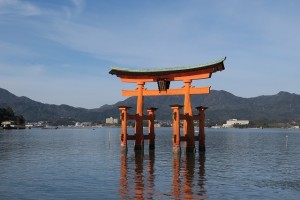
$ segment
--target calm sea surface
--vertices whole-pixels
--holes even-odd
[[[69,129],[47,130],[40,129],[22,130],[0,130],[0,199],[52,199],[176,199],[300,199],[300,131],[263,129],[264,130],[244,129],[206,129],[206,154],[185,155],[184,150],[180,156],[173,155],[171,140],[172,129],[166,128],[156,129],[156,148],[154,153],[149,153],[146,140],[144,153],[133,153],[133,142],[129,140],[128,155],[120,154],[119,128],[99,128],[97,129]]]

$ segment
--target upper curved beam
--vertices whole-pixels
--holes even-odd
[[[207,64],[190,66],[180,67],[169,68],[155,69],[132,69],[113,67],[112,68],[109,73],[118,77],[119,77],[127,82],[130,82],[136,80],[146,80],[146,82],[152,81],[156,81],[160,79],[164,79],[172,81],[174,80],[193,79],[210,78],[212,73],[224,70],[225,68],[223,63],[226,57],[212,62]]]

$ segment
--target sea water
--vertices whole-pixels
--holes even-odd
[[[154,152],[147,149],[148,141],[145,141],[145,148],[143,152],[133,152],[133,141],[129,141],[127,154],[120,154],[120,128],[114,128],[86,129],[62,129],[52,130],[42,129],[20,130],[0,130],[0,200],[11,199],[99,199],[299,199],[300,195],[300,131],[280,129],[206,129],[206,153],[185,154],[183,142],[181,155],[172,154],[172,128],[156,128],[156,148]]]

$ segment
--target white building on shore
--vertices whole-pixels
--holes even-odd
[[[118,124],[118,119],[111,117],[110,118],[106,118],[106,124]]]
[[[232,128],[235,124],[240,125],[247,125],[249,124],[249,120],[240,120],[234,119],[230,119],[226,121],[226,124],[223,124],[222,127],[225,128]]]

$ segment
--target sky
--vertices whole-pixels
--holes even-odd
[[[65,104],[77,107],[90,108],[97,108],[105,104],[113,104],[124,99],[121,94],[121,89],[134,89],[136,85],[123,83],[116,77],[108,73],[112,66],[128,68],[155,68],[185,66],[208,63],[225,57],[225,71],[214,73],[211,79],[193,81],[195,87],[208,86],[215,90],[225,90],[241,97],[254,97],[262,95],[272,95],[282,91],[300,94],[300,14],[299,10],[300,1],[296,0],[276,1],[278,0],[228,0],[224,1],[198,0],[125,0],[53,0],[49,1],[39,0],[0,0],[0,87],[8,90],[18,96],[26,96],[38,102],[60,105]],[[181,82],[170,86],[181,86]]]

